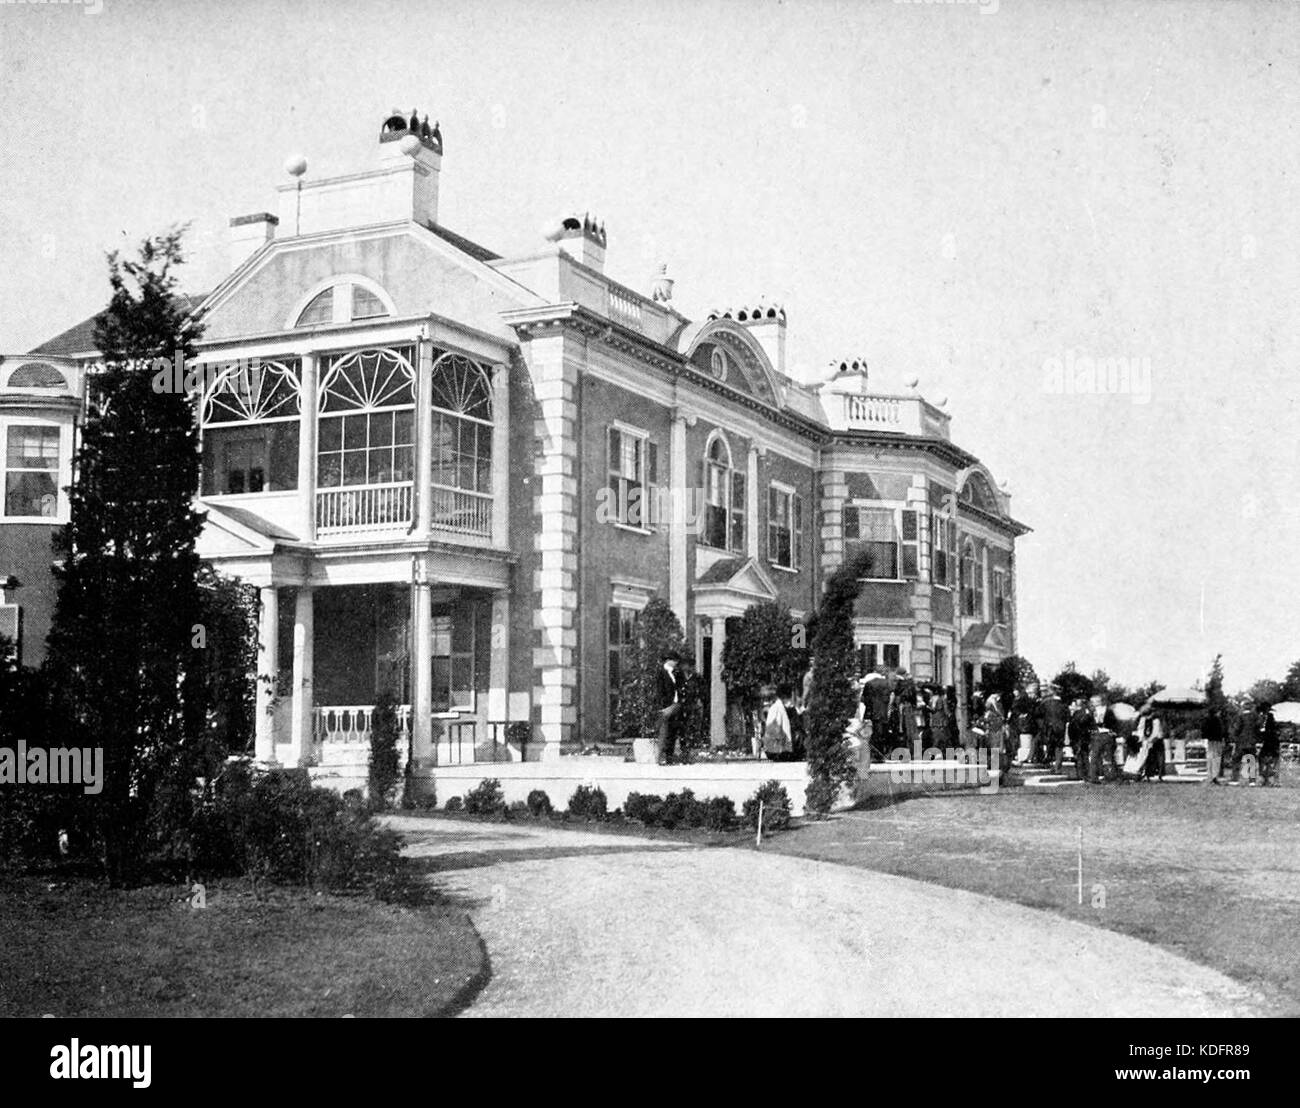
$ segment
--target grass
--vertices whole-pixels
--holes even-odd
[[[1300,790],[1148,783],[1005,789],[991,796],[937,792],[838,815],[764,842],[764,849],[914,878],[1017,902],[1148,941],[1216,969],[1262,992],[1273,1015],[1300,1015],[1300,961],[1293,955],[1300,932]],[[1078,904],[1079,829],[1082,833],[1083,903]]]
[[[205,908],[191,908],[189,891],[183,886],[154,886],[133,890],[113,890],[86,878],[0,877],[0,1017],[53,1015],[148,1017],[205,1016],[411,1016],[452,1014],[486,981],[487,961],[478,936],[464,911],[448,903],[386,903],[371,898],[316,894],[300,889],[272,888],[257,897],[240,881],[207,885]]]

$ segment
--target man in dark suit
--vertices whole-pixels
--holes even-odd
[[[1041,701],[1042,730],[1045,743],[1044,763],[1052,762],[1055,775],[1060,775],[1062,771],[1063,754],[1065,743],[1065,734],[1068,714],[1059,696],[1056,686],[1048,685],[1047,694]]]
[[[658,705],[659,709],[658,760],[660,764],[667,764],[672,761],[684,700],[684,681],[679,671],[680,655],[675,651],[669,651],[665,655],[657,676]]]

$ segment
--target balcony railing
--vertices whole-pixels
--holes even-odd
[[[492,495],[477,493],[435,485],[430,488],[430,525],[432,530],[484,537],[490,537],[492,533]]]
[[[318,532],[344,533],[408,528],[412,521],[412,483],[406,482],[318,490],[316,520]]]
[[[369,742],[375,709],[373,705],[354,706],[322,706],[314,708],[314,737],[318,743],[331,745]],[[397,705],[396,712],[399,734],[404,737],[410,734],[410,705]]]
[[[611,287],[608,291],[608,314],[610,319],[626,327],[640,331],[642,327],[642,307],[640,301],[616,288]]]
[[[862,427],[896,430],[901,429],[902,417],[901,408],[902,402],[899,398],[879,396],[846,394],[844,398],[845,406],[845,419],[849,427]]]

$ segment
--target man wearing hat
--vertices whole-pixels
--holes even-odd
[[[678,670],[681,657],[677,651],[671,650],[664,654],[662,665],[657,675],[658,706],[659,710],[658,759],[660,764],[669,764],[673,757],[679,724],[684,702],[684,681]]]
[[[1041,701],[1041,713],[1043,736],[1045,743],[1045,763],[1053,764],[1053,772],[1058,775],[1062,774],[1067,718],[1067,712],[1059,696],[1059,690],[1054,684],[1048,684],[1045,697]]]

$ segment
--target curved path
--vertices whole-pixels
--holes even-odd
[[[492,959],[492,981],[464,1014],[471,1016],[762,1016],[1234,1016],[1255,1014],[1256,999],[1249,990],[1217,972],[1140,941],[992,898],[873,872],[747,849],[705,848],[622,836],[522,825],[395,817],[390,822],[444,890],[465,900]]]

